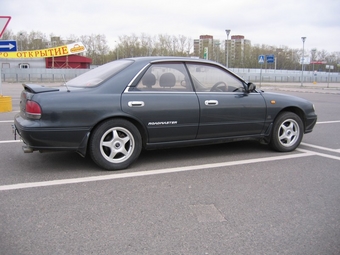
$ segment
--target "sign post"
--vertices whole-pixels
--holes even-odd
[[[327,88],[329,88],[330,73],[331,68],[333,71],[334,67],[333,65],[326,65],[327,66],[325,66],[327,70],[328,68],[328,81]]]
[[[265,60],[265,56],[263,55],[259,55],[258,58],[258,62],[261,66],[260,73],[260,87],[261,89],[262,75],[262,66]]]
[[[317,75],[317,71],[315,69],[314,74],[314,79],[313,84],[314,84],[318,83],[316,81]]]

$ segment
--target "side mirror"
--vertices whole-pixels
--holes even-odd
[[[246,84],[248,85],[248,92],[250,92],[255,91],[256,87],[256,85],[250,82],[251,83]]]

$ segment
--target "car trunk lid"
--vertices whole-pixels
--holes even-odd
[[[37,94],[37,93],[54,92],[59,91],[59,88],[51,87],[46,87],[42,85],[32,84],[23,84],[24,90],[30,93]]]
[[[24,89],[21,93],[20,104],[20,114],[23,118],[38,119],[40,118],[41,110],[40,105],[39,107],[39,102],[35,102],[33,99],[34,95],[39,94],[51,92],[57,92],[61,90],[59,88],[51,87],[46,87],[42,85],[34,84],[23,84]],[[29,105],[31,109],[26,109]]]

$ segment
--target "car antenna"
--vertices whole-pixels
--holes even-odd
[[[66,83],[65,74],[62,75],[64,82],[64,86],[66,86],[67,90],[67,92],[71,92],[70,91]]]

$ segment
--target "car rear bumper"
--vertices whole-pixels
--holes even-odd
[[[41,127],[39,121],[29,120],[22,118],[19,114],[15,116],[13,128],[14,135],[16,140],[16,134],[18,134],[26,145],[25,148],[34,151],[75,151],[79,152],[83,155],[85,155],[89,133],[90,133],[88,128],[77,127],[67,128],[45,127]]]

